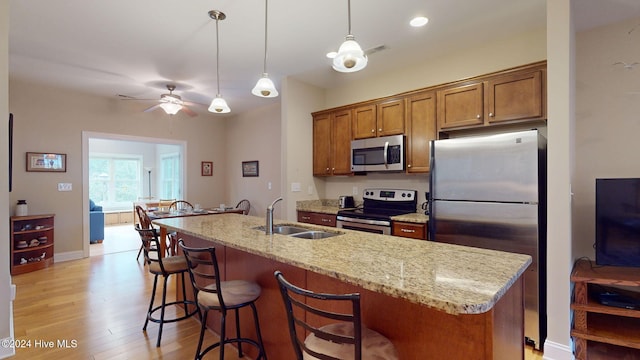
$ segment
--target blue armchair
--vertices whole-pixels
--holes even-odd
[[[96,205],[91,199],[90,202],[90,243],[101,243],[104,239],[104,234],[105,218],[102,206]]]

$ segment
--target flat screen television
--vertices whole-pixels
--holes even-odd
[[[606,179],[596,179],[596,199],[595,203],[596,213],[596,263],[600,265],[619,266],[640,267],[640,178],[610,178]]]

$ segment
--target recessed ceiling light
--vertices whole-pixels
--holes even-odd
[[[428,23],[429,19],[425,17],[420,16],[414,18],[410,21],[410,25],[414,27],[420,27],[425,25]]]
[[[337,52],[333,51],[326,54],[326,56],[327,58],[332,59],[336,57],[337,56]]]

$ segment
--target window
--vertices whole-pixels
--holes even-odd
[[[130,209],[132,201],[136,201],[142,192],[142,158],[138,156],[102,155],[92,155],[89,159],[89,196],[93,201],[102,205],[105,209]]]
[[[170,154],[165,154],[161,155],[161,175],[160,198],[167,199],[182,199],[181,182],[181,178],[180,153],[172,153]]]

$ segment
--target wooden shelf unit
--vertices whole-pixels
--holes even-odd
[[[11,274],[16,275],[45,268],[53,264],[54,258],[54,214],[46,214],[42,215],[20,216],[14,216],[10,218],[10,229],[11,233],[10,242],[10,260]],[[28,245],[25,247],[20,247],[21,241],[23,241]],[[38,245],[29,246],[38,240]]]
[[[640,359],[640,310],[636,310],[602,305],[590,295],[594,286],[615,287],[636,287],[640,289],[640,268],[605,266],[601,266],[590,260],[581,259],[576,262],[570,279],[574,283],[573,298],[571,308],[574,313],[571,334],[575,341],[575,356],[577,360],[616,358]],[[624,288],[616,291],[625,292]]]

